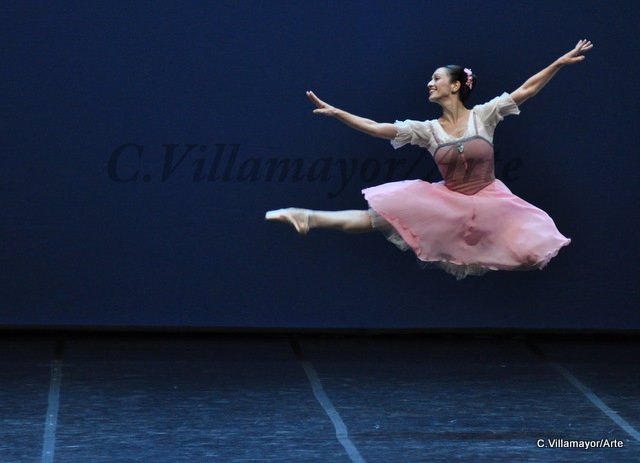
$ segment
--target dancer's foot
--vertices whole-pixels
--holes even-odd
[[[287,209],[283,209],[268,211],[265,216],[265,219],[269,221],[279,221],[288,223],[294,226],[297,232],[302,235],[306,235],[310,228],[309,220],[310,216],[310,211],[306,209],[289,208]]]

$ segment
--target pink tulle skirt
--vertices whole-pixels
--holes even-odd
[[[490,270],[525,270],[542,268],[571,240],[561,234],[548,214],[514,195],[501,181],[497,180],[473,195],[466,195],[452,191],[442,183],[430,183],[419,179],[382,184],[362,191],[375,215],[379,214],[390,226],[380,227],[390,241],[402,249],[412,249],[420,261],[440,267],[459,278],[469,275],[480,275]]]

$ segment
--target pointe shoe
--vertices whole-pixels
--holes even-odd
[[[283,209],[268,211],[265,215],[265,220],[270,221],[279,221],[288,223],[292,225],[300,235],[306,235],[309,231],[310,228],[309,223],[309,219],[310,211],[306,209],[289,208],[287,209]]]

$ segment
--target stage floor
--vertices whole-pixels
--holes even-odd
[[[0,462],[118,462],[401,462],[640,462],[640,343],[637,338],[542,337],[534,336],[362,336],[295,334],[267,335],[92,335],[88,333],[20,335],[9,332],[0,337]]]

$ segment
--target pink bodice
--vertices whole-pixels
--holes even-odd
[[[492,143],[479,136],[472,137],[439,145],[433,155],[435,161],[447,187],[451,190],[468,195],[473,195],[490,184],[495,180],[494,165],[494,153]]]

